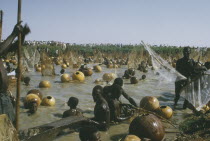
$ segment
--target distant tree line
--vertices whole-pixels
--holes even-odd
[[[79,54],[94,55],[95,52],[99,51],[102,53],[125,53],[130,53],[134,50],[137,52],[143,51],[145,53],[146,51],[143,46],[144,45],[138,44],[134,45],[128,44],[129,45],[113,44],[66,44],[64,48],[64,46],[56,45],[41,44],[39,45],[24,45],[24,47],[30,49],[28,48],[34,47],[38,48],[41,50],[47,50],[48,54],[51,56],[56,56],[56,54],[57,52],[62,53],[64,53],[68,51],[73,51],[78,53]],[[159,46],[155,45],[151,47],[156,53],[161,55],[162,54],[167,55],[165,56],[176,54],[182,54],[183,47],[171,46],[167,46],[161,45]],[[203,52],[203,54],[210,52],[210,48],[204,48],[192,47],[192,50],[198,50]]]

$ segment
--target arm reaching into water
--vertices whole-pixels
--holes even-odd
[[[127,114],[122,113],[122,108],[124,107],[121,107],[125,104],[123,104],[117,100],[113,100],[110,105],[110,106],[113,111],[111,112],[114,112],[113,119],[115,122],[121,122],[127,120],[132,117],[134,113],[133,112],[130,114],[127,113]]]
[[[122,94],[130,103],[131,104],[135,106],[136,107],[138,107],[136,103],[133,98],[132,98],[127,94],[125,93],[123,89],[122,90]]]

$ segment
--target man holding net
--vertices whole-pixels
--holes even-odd
[[[8,94],[8,89],[9,83],[7,75],[7,72],[3,64],[2,59],[0,59],[0,114],[7,114],[7,115],[12,122],[14,122],[15,118],[14,110],[11,99],[9,98],[11,98]],[[23,27],[22,28],[21,22],[17,24],[16,24],[13,30],[13,31],[7,38],[4,42],[0,43],[0,56],[2,57],[8,54],[8,52],[11,52],[16,50],[18,46],[18,41],[12,43],[16,37],[17,37],[20,32],[22,33],[21,40],[23,44],[25,37],[30,31],[29,27],[26,25]]]
[[[174,106],[176,106],[178,101],[180,97],[180,95],[184,87],[186,87],[190,82],[195,80],[207,70],[204,66],[198,66],[198,63],[196,62],[192,59],[190,59],[190,49],[189,47],[185,47],[183,50],[183,55],[184,57],[178,60],[177,61],[176,66],[176,70],[180,73],[187,78],[187,80],[183,80],[177,81],[175,83],[175,93]],[[194,111],[192,112],[197,112],[196,108],[186,99],[185,99],[183,107],[185,110],[185,108],[189,108],[190,109]]]

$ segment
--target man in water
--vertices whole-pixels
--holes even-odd
[[[208,71],[210,68],[210,62],[205,62],[204,66],[207,68]]]
[[[1,58],[0,60],[0,114],[6,114],[13,123],[15,121],[15,117],[14,108],[12,104],[12,102],[9,95],[8,94],[8,84],[9,86],[7,74],[6,68],[5,70],[3,63]],[[25,37],[30,31],[29,27],[26,24],[23,29],[21,23],[17,23],[19,24],[16,24],[13,30],[13,31],[7,38],[4,42],[0,43],[0,56],[3,56],[7,54],[8,52],[13,51],[18,48],[18,41],[16,41],[13,45],[12,43],[16,37],[17,37],[20,32],[22,33],[21,36],[22,34],[21,40],[23,44]]]
[[[63,113],[63,118],[65,118],[71,116],[82,116],[82,113],[80,109],[78,108],[77,107],[79,101],[78,98],[74,97],[70,97],[68,102],[68,106],[71,108]]]
[[[91,127],[83,127],[81,128],[79,133],[79,137],[81,141],[101,141],[101,136],[97,128],[93,126],[89,126]]]
[[[134,76],[135,74],[135,69],[131,68],[127,69],[129,70],[125,70],[123,78],[128,79]]]
[[[27,86],[31,85],[30,84],[30,80],[31,80],[29,76],[26,76],[26,78],[25,76],[23,80],[25,84]]]
[[[188,79],[186,80],[182,80],[175,82],[175,93],[174,106],[176,106],[178,101],[180,97],[181,92],[186,85],[192,80],[199,76],[200,75],[205,71],[206,71],[206,68],[202,66],[203,67],[198,67],[197,63],[192,59],[191,60],[189,56],[190,54],[190,49],[189,47],[185,47],[183,50],[183,55],[184,57],[178,60],[177,61],[176,66],[176,70]],[[189,101],[185,99],[184,103],[183,108],[187,108],[187,107],[192,110],[194,111],[192,112],[197,112],[195,107],[190,103],[189,102]]]
[[[97,126],[100,130],[105,130],[105,131],[109,129],[110,119],[110,110],[107,102],[103,97],[102,95],[103,91],[103,87],[99,85],[98,85],[94,87],[92,93],[93,99],[95,103],[96,101],[96,104],[94,108],[94,116],[93,120],[99,123]]]
[[[82,64],[79,69],[79,71],[84,72],[82,71],[87,70],[87,64]]]
[[[125,120],[131,117],[132,115],[127,116],[123,117],[120,116],[121,114],[122,103],[121,102],[119,99],[122,94],[133,106],[137,107],[137,105],[133,98],[132,98],[127,94],[125,92],[122,87],[123,85],[123,79],[121,78],[116,78],[111,86],[105,86],[103,90],[103,96],[106,100],[108,103],[110,110],[110,120],[113,121],[117,121],[117,122]]]

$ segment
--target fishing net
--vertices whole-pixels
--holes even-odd
[[[79,67],[83,62],[84,64],[84,60],[83,56],[79,55],[79,53],[75,51],[67,50],[69,51],[66,51],[62,56],[61,54],[61,58],[64,58],[70,65],[77,64]]]
[[[197,79],[190,82],[186,85],[181,93],[182,96],[190,102],[193,106],[199,110],[205,105],[209,102],[210,98],[210,72],[208,71],[204,73],[206,74],[204,75],[203,75],[198,78]],[[149,45],[147,45],[142,42],[143,45],[150,55],[152,60],[152,65],[154,69],[154,72],[159,74],[161,82],[162,81],[173,82],[177,82],[181,80],[185,80],[186,78],[174,69],[169,63],[154,52]]]
[[[93,59],[95,62],[96,63],[103,63],[104,59],[103,60],[103,55],[99,50],[95,50],[94,52],[94,56]]]
[[[209,71],[205,73],[207,74],[201,76],[195,80],[191,82],[185,87],[182,95],[184,95],[187,100],[198,110],[199,110],[210,101],[210,71]]]
[[[51,76],[55,75],[54,63],[53,62],[49,56],[44,52],[42,52],[41,55],[41,70],[42,76]]]
[[[128,57],[129,62],[128,63],[128,68],[137,68],[139,63],[140,63],[141,58],[138,56],[141,56],[140,53],[139,54],[135,48],[131,51],[131,52]]]
[[[38,52],[36,47],[32,47],[28,48],[23,48],[23,58],[22,63],[29,71],[34,70],[34,65],[39,63],[40,59],[40,53]]]
[[[172,67],[167,61],[162,58],[157,54],[153,51],[149,45],[144,44],[144,42],[142,42],[143,45],[146,50],[147,50],[151,57],[152,63],[152,65],[154,69],[155,74],[158,74],[160,76],[160,80],[171,82],[173,82],[183,80],[187,78],[181,74]]]

